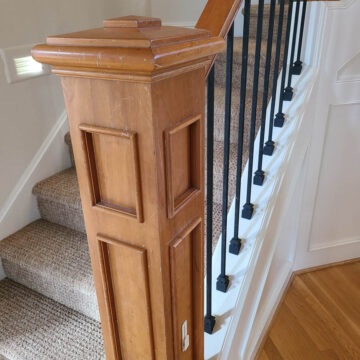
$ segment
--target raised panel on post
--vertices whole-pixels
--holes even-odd
[[[123,242],[102,236],[97,236],[100,256],[101,271],[106,293],[106,302],[108,315],[111,320],[113,345],[119,355],[118,359],[127,359],[131,360],[144,359],[154,360],[153,332],[147,263],[146,250]]]
[[[202,263],[203,254],[201,236],[201,218],[198,218],[183,230],[170,244],[170,259],[173,321],[175,360],[188,360],[197,359],[202,352],[197,346],[199,338],[203,336],[202,326],[203,322],[202,312],[203,290],[202,284],[203,280]]]
[[[79,128],[82,131],[83,137],[84,150],[86,153],[89,181],[91,184],[93,206],[108,210],[116,211],[124,215],[136,218],[139,222],[143,222],[140,174],[136,132],[125,130],[112,129],[84,124],[80,124]]]
[[[195,196],[200,192],[201,183],[200,168],[200,115],[187,119],[171,127],[165,131],[165,144],[166,166],[167,188],[167,195],[168,217],[171,218],[186,204]]]

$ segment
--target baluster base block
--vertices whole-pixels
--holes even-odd
[[[293,64],[292,71],[291,69],[293,75],[300,75],[302,71],[302,61],[298,60]]]
[[[262,186],[264,182],[265,176],[265,175],[264,171],[260,170],[257,170],[255,173],[255,175],[253,179],[253,184],[256,185]]]
[[[220,274],[217,279],[216,288],[217,290],[225,293],[225,291],[226,293],[229,285],[229,277],[226,275],[224,275]]]
[[[242,242],[240,238],[234,237],[230,242],[229,249],[229,253],[236,255],[238,255],[240,253]]]
[[[290,86],[288,86],[284,89],[283,94],[283,100],[286,101],[291,101],[293,97],[293,88]]]
[[[273,152],[274,152],[275,144],[273,141],[270,140],[266,142],[263,150],[263,154],[268,156],[272,156]]]
[[[285,114],[283,113],[280,113],[276,114],[274,121],[274,127],[279,127],[279,128],[283,127],[285,119]]]
[[[254,210],[254,205],[251,203],[246,203],[243,207],[242,214],[242,218],[244,218],[250,220],[252,217]]]
[[[204,319],[204,331],[209,334],[212,334],[216,321],[214,316],[210,315],[206,315]]]

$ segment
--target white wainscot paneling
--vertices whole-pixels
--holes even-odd
[[[330,106],[327,124],[327,131],[325,141],[314,214],[311,231],[309,250],[313,251],[332,247],[360,242],[360,168],[359,164],[360,154],[360,103],[354,103],[334,106]]]
[[[343,65],[337,73],[337,80],[340,81],[359,81],[360,79],[360,52],[359,52],[349,61]]]

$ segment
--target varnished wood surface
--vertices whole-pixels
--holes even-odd
[[[204,129],[205,87],[204,69],[196,70],[149,84],[66,77],[62,79],[66,106],[68,115],[85,221],[97,292],[107,358],[116,360],[151,359],[153,350],[155,359],[187,359],[191,353],[192,359],[203,360],[203,272],[204,158]],[[189,171],[193,162],[203,164],[197,169],[200,188],[196,195],[192,197],[169,219],[167,183],[170,179],[166,176],[165,135],[169,130],[193,117],[199,119],[198,139],[192,142],[174,138],[173,157],[178,158],[177,152],[190,154],[183,163],[184,171],[176,174],[185,182],[190,178]],[[185,352],[179,351],[181,325],[188,320],[188,330],[191,340],[189,349]],[[177,252],[170,256],[173,240],[185,238],[186,253]],[[177,279],[184,269],[192,281],[186,293],[182,292],[183,283]],[[91,143],[97,148],[91,152],[84,141],[84,132],[98,136]],[[141,218],[132,216],[125,211],[119,212],[116,207],[128,207],[142,214]],[[133,146],[130,141],[135,135],[139,165],[135,161]],[[173,302],[172,295],[174,291],[182,294],[182,301]],[[142,328],[142,332],[136,335],[129,323]],[[97,179],[97,198],[94,194],[94,178]],[[120,155],[134,160],[125,164]],[[194,230],[190,225],[194,220],[198,224]],[[92,173],[88,164],[94,164]],[[135,166],[139,168],[138,172],[133,171]],[[142,191],[137,191],[138,183]]]
[[[55,65],[55,72],[62,75],[62,83],[70,130],[99,307],[107,360],[165,359],[170,360],[203,360],[203,355],[204,236],[204,139],[205,69],[212,55],[224,47],[224,39],[211,37],[208,31],[161,27],[158,20],[132,16],[105,22],[105,28],[48,38],[48,44],[35,47],[33,54],[39,61]],[[186,321],[189,346],[183,349],[182,328]]]
[[[53,72],[65,76],[72,76],[90,78],[115,79],[141,82],[145,80],[149,82],[160,75],[173,76],[174,70],[190,71],[195,64],[203,66],[206,61],[210,62],[214,55],[223,50],[225,43],[221,37],[211,37],[210,31],[167,26],[160,26],[161,20],[130,16],[104,21],[105,27],[48,37],[46,44],[36,45],[32,50],[32,56],[39,62],[53,65]],[[141,26],[145,21],[146,27],[135,27],[135,25]]]
[[[291,284],[280,306],[269,331],[258,354],[257,360],[360,360],[360,261],[356,261],[323,269],[295,275]]]
[[[196,25],[196,29],[204,29],[210,31],[213,36],[219,36],[224,38],[226,37],[231,25],[233,22],[243,0],[225,0],[221,1],[215,0],[208,0],[208,1]]]
[[[240,6],[243,0],[224,0],[220,1],[216,0],[208,0],[208,1],[196,25],[196,29],[204,29],[209,31],[214,36],[219,37],[225,39],[232,24],[240,8]],[[215,62],[216,54],[211,58],[211,63],[207,66],[206,71],[206,76],[208,75],[211,69]]]

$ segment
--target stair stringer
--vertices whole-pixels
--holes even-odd
[[[298,180],[302,173],[302,166],[309,143],[312,124],[306,120],[305,114],[317,77],[317,70],[309,67],[304,67],[302,77],[294,77],[294,86],[297,95],[291,103],[284,103],[284,111],[287,115],[284,128],[274,128],[274,137],[277,147],[272,157],[264,156],[264,164],[263,168],[267,176],[263,187],[253,186],[252,202],[256,204],[255,213],[252,220],[240,219],[240,230],[239,237],[244,240],[243,248],[238,256],[227,254],[227,272],[231,280],[231,286],[226,294],[215,291],[216,277],[221,254],[221,241],[219,241],[213,256],[213,304],[214,314],[217,319],[217,324],[212,335],[205,334],[205,359],[234,360],[248,360],[252,358],[249,349],[257,343],[262,334],[252,331],[258,328],[258,321],[266,322],[265,315],[259,320],[256,315],[260,310],[259,305],[268,277],[269,272],[274,260],[278,242],[284,225],[289,221],[288,212],[293,200],[293,196],[297,191]],[[295,241],[286,256],[281,258],[284,263],[280,266],[282,275],[276,278],[277,282],[272,285],[280,291],[265,304],[265,314],[269,317],[279,295],[290,275],[295,247]],[[228,244],[233,236],[235,205],[233,200],[228,216]],[[245,198],[248,165],[246,165],[242,175],[241,207]],[[255,150],[259,145],[259,134],[255,142]],[[256,155],[253,164],[257,164]]]

